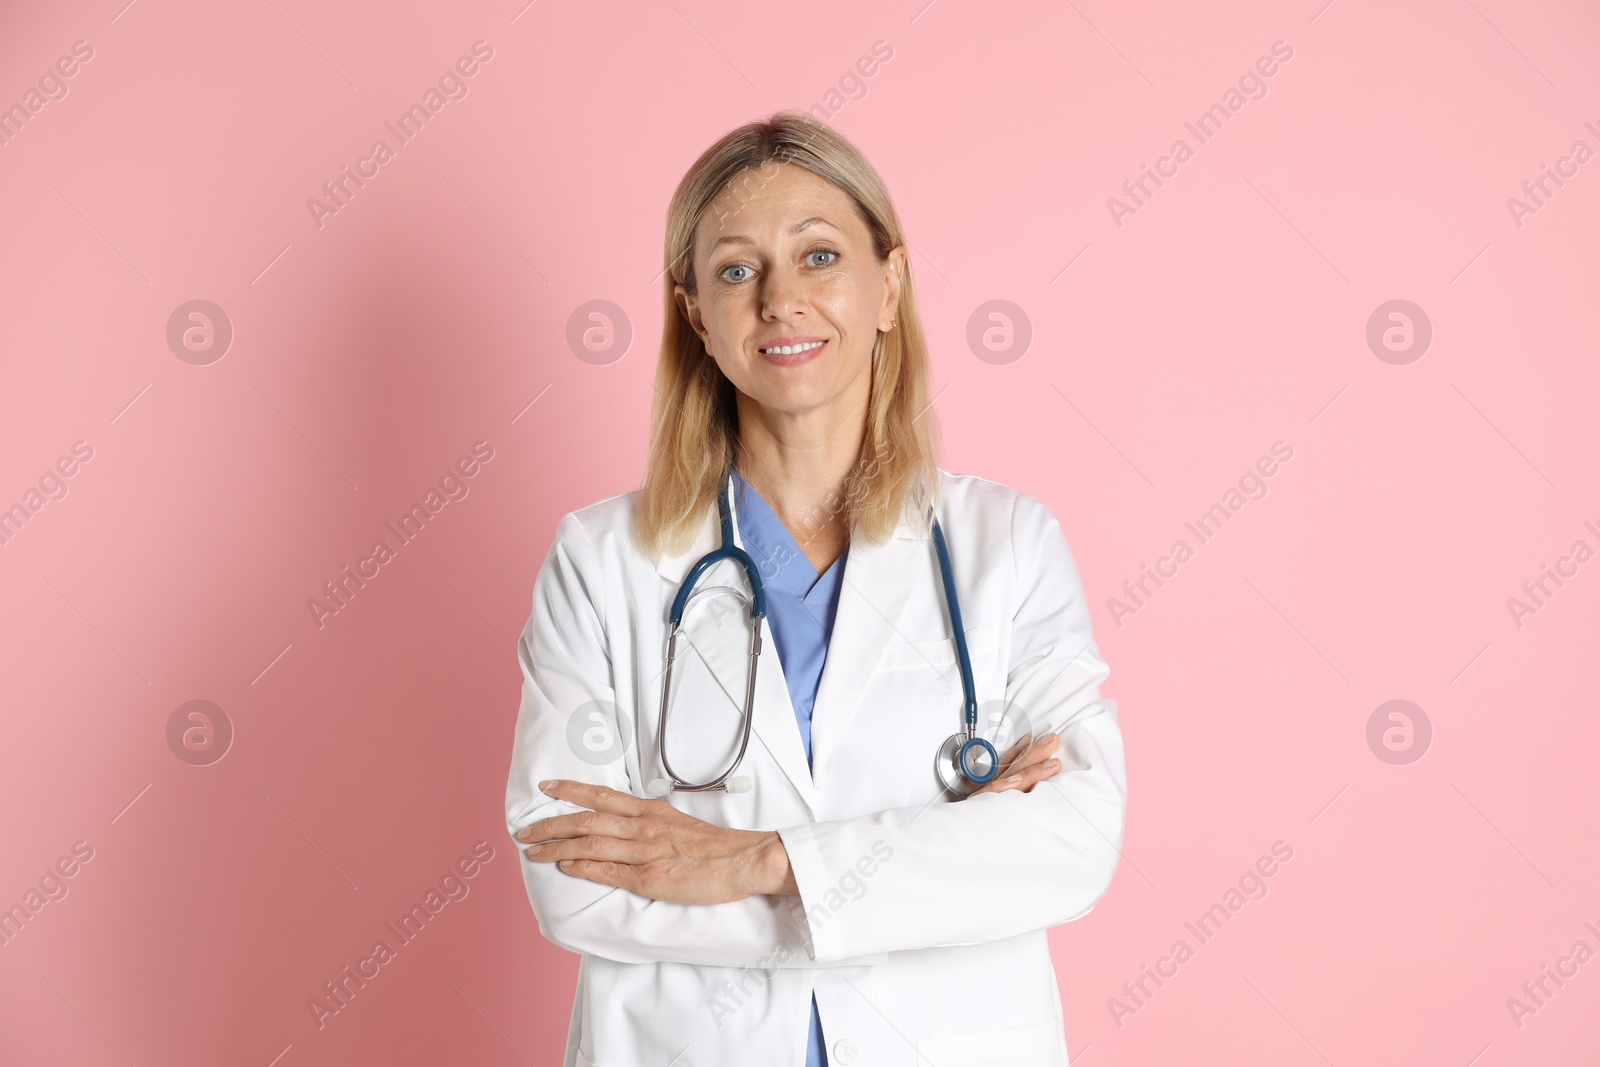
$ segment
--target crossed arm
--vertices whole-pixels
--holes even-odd
[[[635,797],[624,759],[598,766],[577,756],[566,740],[568,712],[615,698],[595,552],[574,515],[565,516],[535,587],[534,610],[518,647],[525,678],[506,801],[508,830],[528,853],[521,869],[544,936],[564,948],[623,962],[672,962],[732,966],[753,966],[781,945],[805,944],[787,967],[879,962],[887,951],[990,941],[1078,918],[1105,892],[1119,859],[1126,797],[1122,745],[1113,702],[1099,700],[1098,685],[1108,673],[1091,641],[1089,616],[1068,549],[1053,518],[1030,500],[1031,514],[1012,523],[1019,596],[1006,698],[1027,710],[1038,731],[1039,744],[1019,743],[999,780],[965,800],[770,831],[738,830],[697,820],[662,801]],[[871,896],[816,924],[816,903],[836,897],[840,878],[882,841],[895,856],[873,876]],[[933,885],[982,900],[1003,893],[1007,908],[940,911],[906,907]],[[1028,878],[1018,878],[1015,867],[976,859],[992,852],[1027,858]]]
[[[604,786],[578,781],[554,780],[539,783],[540,792],[589,810],[540,819],[515,833],[521,843],[537,842],[523,851],[531,861],[556,864],[563,873],[666,902],[691,905],[731,903],[756,895],[801,895],[785,845],[777,831],[749,831],[723,827],[690,816],[662,800],[645,799]],[[972,795],[1016,790],[1024,793],[1058,773],[1062,761],[1052,757],[1060,739],[1054,732],[1040,738],[1024,737],[1006,754],[1003,772]]]

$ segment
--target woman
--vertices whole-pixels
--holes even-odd
[[[525,678],[505,809],[541,932],[582,957],[565,1064],[604,1067],[739,1064],[1066,1064],[1066,1049],[1046,928],[1085,915],[1108,887],[1118,859],[1126,797],[1121,737],[1077,571],[1057,521],[1037,499],[978,477],[950,475],[936,467],[926,351],[899,222],[880,177],[852,144],[809,116],[783,112],[725,135],[685,175],[668,210],[665,316],[644,488],[565,515],[534,587],[534,607],[518,649]],[[749,742],[738,768],[748,790],[666,791],[658,732],[670,608],[691,566],[722,543],[718,496],[726,500],[736,542],[755,558],[767,596]],[[750,616],[715,602],[674,662],[667,758],[687,783],[712,781],[740,754]],[[1021,737],[980,789],[949,790],[934,773],[934,754],[963,718],[961,678],[931,525],[945,531],[978,702]],[[724,559],[701,574],[696,589],[745,588],[743,570]]]

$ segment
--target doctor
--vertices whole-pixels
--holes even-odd
[[[538,926],[547,939],[582,956],[564,1063],[569,1067],[1066,1065],[1067,1052],[1047,928],[1084,916],[1107,889],[1118,861],[1126,800],[1122,740],[1075,564],[1055,516],[1037,499],[994,482],[937,468],[927,353],[899,222],[881,178],[852,144],[809,116],[784,112],[730,132],[701,156],[679,185],[667,217],[664,326],[644,487],[564,515],[534,588],[533,609],[518,647],[524,678],[505,808]],[[944,532],[980,719],[1002,765],[952,790],[935,773],[935,752],[963,724],[963,678],[929,512]],[[697,577],[674,662],[664,767],[660,709],[673,602],[695,562],[722,545],[720,495],[736,542],[758,568],[765,599],[748,737],[741,746],[752,623],[748,577],[734,559],[719,559]],[[684,789],[727,774],[730,788]]]

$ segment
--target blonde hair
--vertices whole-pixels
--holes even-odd
[[[696,293],[694,236],[702,218],[723,190],[773,177],[778,163],[799,164],[849,195],[870,232],[879,262],[905,239],[884,182],[859,149],[832,128],[802,112],[784,111],[730,131],[704,152],[680,181],[667,212],[664,257],[664,323],[656,375],[647,466],[633,521],[634,539],[651,559],[686,549],[707,509],[713,509],[738,448],[735,390],[676,305],[674,284]],[[927,399],[928,357],[908,262],[901,283],[895,327],[875,339],[866,420],[859,454],[842,487],[825,505],[845,515],[851,535],[878,544],[890,537],[908,506],[924,535],[931,525],[927,510],[938,502],[938,426]]]

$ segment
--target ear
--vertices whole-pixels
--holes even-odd
[[[906,263],[904,246],[897,246],[888,253],[882,265],[884,276],[884,290],[883,301],[880,312],[879,330],[886,332],[890,329],[890,323],[899,317],[899,302]]]
[[[701,339],[709,355],[709,336],[704,326],[703,319],[700,312],[698,299],[687,291],[683,285],[675,283],[674,290],[675,303],[684,319]]]

